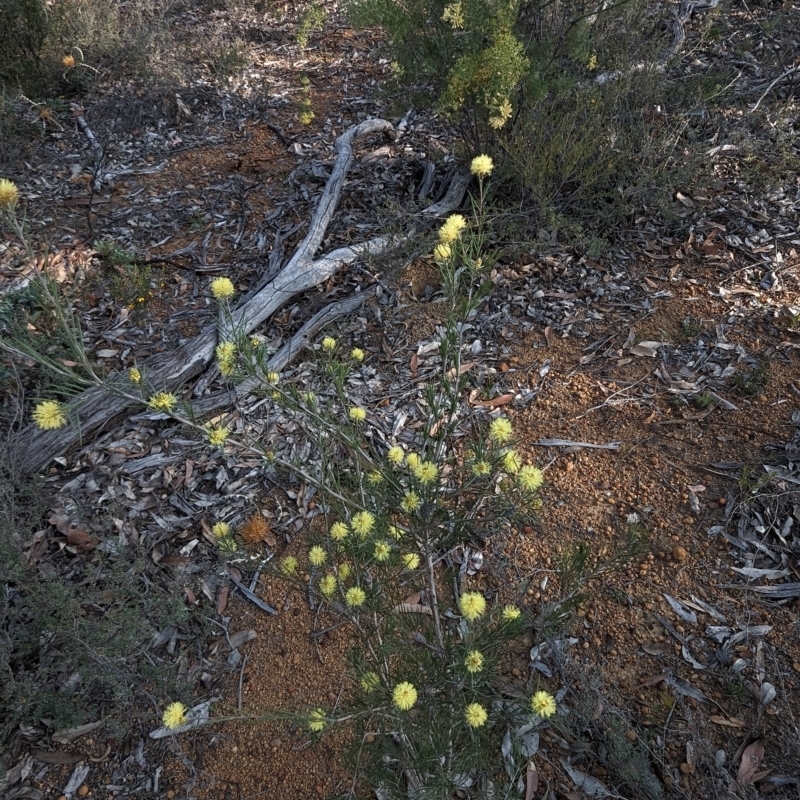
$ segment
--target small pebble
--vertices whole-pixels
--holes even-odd
[[[672,556],[674,560],[681,563],[687,560],[688,554],[685,548],[681,546],[675,546],[672,551]]]
[[[89,789],[88,785],[84,784],[82,784],[79,788],[77,792],[78,796],[80,797],[84,797],[88,795],[89,793]]]
[[[167,800],[173,800],[171,799],[175,797],[175,791],[171,789],[166,792],[166,796]]]
[[[635,741],[639,738],[638,737],[637,733],[632,729],[630,729],[626,731],[625,736],[629,741]]]
[[[686,762],[682,762],[679,768],[681,773],[685,775],[691,774],[693,768]]]

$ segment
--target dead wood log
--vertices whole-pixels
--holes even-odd
[[[377,255],[416,235],[425,225],[419,221],[407,235],[377,237],[359,246],[340,248],[315,260],[314,256],[321,243],[338,204],[345,178],[354,156],[353,143],[362,136],[392,131],[392,125],[387,121],[376,119],[363,122],[343,133],[336,141],[337,160],[311,222],[309,231],[292,258],[279,274],[232,314],[232,326],[238,332],[247,334],[296,295],[325,281],[345,265],[364,254]],[[92,387],[75,398],[71,405],[69,426],[53,431],[43,431],[31,425],[21,432],[13,446],[15,467],[24,475],[40,471],[53,459],[62,456],[78,445],[85,442],[138,404],[106,387]],[[190,341],[169,352],[150,358],[142,365],[149,384],[155,391],[175,391],[204,370],[212,359],[219,335],[216,324],[208,327]],[[422,212],[422,217],[431,220],[460,206],[469,181],[469,173],[463,172],[456,175],[443,199]]]

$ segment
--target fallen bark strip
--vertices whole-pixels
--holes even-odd
[[[310,230],[289,262],[277,276],[232,314],[233,326],[237,332],[248,334],[294,296],[321,283],[363,254],[377,255],[412,237],[426,227],[420,220],[407,235],[377,237],[359,246],[341,248],[314,260],[314,255],[322,241],[340,197],[345,177],[354,157],[353,144],[358,137],[393,130],[390,122],[375,119],[363,122],[342,134],[336,141],[337,160],[310,225]],[[15,467],[24,475],[40,471],[56,457],[62,456],[77,445],[86,442],[132,408],[142,405],[103,387],[93,387],[74,399],[69,414],[70,424],[56,431],[43,431],[30,424],[12,444]],[[219,337],[215,323],[185,344],[147,360],[142,366],[149,385],[156,391],[177,391],[187,381],[201,373],[212,359]],[[467,172],[456,174],[443,200],[423,210],[421,217],[429,220],[453,210],[460,205],[470,179]]]

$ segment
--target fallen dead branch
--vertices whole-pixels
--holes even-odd
[[[309,231],[286,266],[232,314],[232,329],[247,335],[295,296],[326,281],[343,267],[360,257],[381,254],[416,236],[426,228],[427,221],[448,213],[460,205],[470,179],[466,171],[456,174],[444,198],[421,213],[422,218],[404,235],[376,237],[360,245],[341,248],[315,259],[315,254],[321,243],[338,204],[345,178],[354,158],[353,143],[361,137],[393,131],[392,125],[383,119],[366,120],[343,133],[336,141],[337,160],[311,221]],[[113,423],[115,419],[139,405],[103,386],[89,389],[74,399],[70,418],[71,424],[55,431],[43,431],[31,425],[20,434],[14,447],[16,466],[24,475],[40,471],[55,457],[59,457]],[[151,359],[142,365],[150,385],[164,391],[178,391],[187,381],[204,371],[212,359],[219,334],[215,323],[185,344]],[[283,368],[307,341],[312,328],[306,328],[299,340],[294,339],[275,356],[270,364],[271,369]]]

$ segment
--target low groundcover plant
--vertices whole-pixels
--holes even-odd
[[[338,724],[354,725],[358,772],[383,797],[450,797],[455,789],[474,786],[485,796],[517,796],[526,765],[524,735],[558,712],[554,696],[542,689],[529,686],[526,699],[504,679],[510,644],[529,629],[528,616],[507,597],[505,602],[470,585],[457,561],[477,530],[495,538],[533,516],[541,503],[542,472],[515,449],[512,421],[498,414],[468,439],[454,434],[463,424],[463,398],[467,377],[461,368],[464,322],[476,313],[490,290],[491,253],[485,251],[484,185],[494,166],[486,155],[471,162],[480,190],[471,219],[456,213],[442,223],[433,257],[442,274],[448,314],[440,330],[440,375],[424,390],[429,422],[419,435],[385,443],[375,434],[372,408],[363,400],[355,404],[348,395],[348,376],[368,361],[362,347],[345,348],[332,336],[324,336],[316,350],[316,370],[331,388],[322,398],[272,371],[260,339],[239,334],[230,323],[234,284],[220,276],[209,287],[222,316],[216,362],[224,379],[258,378],[269,402],[293,419],[313,444],[318,458],[298,463],[230,431],[224,424],[202,425],[185,412],[178,395],[149,386],[146,374],[136,368],[126,373],[124,384],[111,380],[105,384],[198,431],[208,445],[260,453],[266,470],[282,465],[319,488],[325,513],[304,553],[271,561],[274,574],[351,625],[356,643],[350,657],[351,682],[339,708],[285,709],[284,717],[303,721],[312,736],[321,736]],[[68,414],[56,401],[41,401],[32,418],[42,429],[68,424]],[[222,557],[241,553],[230,524],[218,520],[211,529]],[[187,721],[186,707],[175,701],[164,709],[164,728],[178,732]],[[512,750],[523,754],[518,763],[508,758]]]

